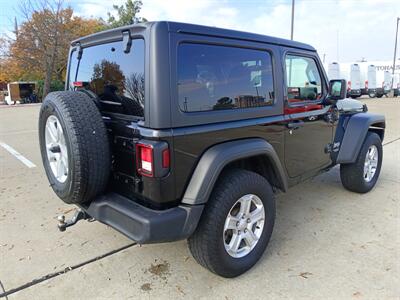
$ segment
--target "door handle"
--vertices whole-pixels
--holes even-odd
[[[292,129],[297,129],[303,126],[304,126],[305,122],[304,124],[304,121],[295,121],[287,124],[287,128]]]

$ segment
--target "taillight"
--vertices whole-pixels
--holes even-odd
[[[366,80],[365,83],[365,88],[368,89],[368,80]]]
[[[148,144],[139,143],[135,145],[137,146],[136,147],[137,169],[138,173],[144,176],[153,177],[154,171],[154,163],[153,146]]]
[[[168,148],[162,151],[162,167],[165,168],[170,168],[170,152]]]
[[[73,82],[73,86],[76,87],[83,87],[84,85],[85,84],[81,81],[75,81],[77,82]]]
[[[347,86],[348,84],[348,86],[347,90],[350,91],[351,89],[351,81],[348,81]]]
[[[150,177],[160,178],[166,176],[170,170],[171,160],[169,147],[167,142],[161,141],[154,141],[142,140],[136,143],[136,166],[138,174],[145,176]]]

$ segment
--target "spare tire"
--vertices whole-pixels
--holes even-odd
[[[95,197],[103,192],[107,186],[111,166],[110,148],[106,128],[99,110],[91,98],[82,92],[64,91],[49,93],[42,104],[39,117],[39,140],[42,159],[45,171],[51,186],[58,197],[68,204],[89,202]]]

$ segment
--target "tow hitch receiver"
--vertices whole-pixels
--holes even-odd
[[[90,217],[87,213],[80,209],[78,209],[72,218],[66,221],[65,220],[65,216],[63,215],[58,216],[58,229],[62,232],[63,232],[67,229],[66,228],[71,226],[75,224],[79,221],[82,220],[86,220],[93,221],[94,219]]]

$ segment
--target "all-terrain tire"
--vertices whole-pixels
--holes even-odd
[[[190,251],[197,262],[204,267],[221,276],[230,278],[235,277],[249,270],[260,258],[264,252],[271,236],[274,224],[276,210],[274,196],[271,186],[265,178],[256,173],[240,169],[233,169],[222,174],[214,189],[206,206],[197,228],[193,235],[188,239],[188,243]],[[230,256],[225,248],[223,234],[225,221],[232,207],[238,199],[247,194],[253,194],[259,197],[263,203],[265,214],[265,220],[263,230],[257,243],[250,253],[241,258],[237,258]]]
[[[110,171],[111,159],[107,131],[101,115],[96,105],[89,96],[81,92],[67,91],[49,93],[42,104],[39,117],[39,140],[42,159],[45,171],[51,186],[58,197],[68,204],[88,202],[98,195],[103,192],[107,185]],[[63,131],[66,147],[68,154],[68,171],[66,180],[61,182],[56,178],[50,166],[46,146],[45,134],[47,121],[50,116],[54,116],[58,119]]]
[[[383,156],[382,142],[378,134],[374,132],[368,132],[357,158],[354,163],[340,165],[340,176],[342,184],[345,188],[351,191],[359,193],[365,193],[370,191],[375,185],[378,179],[380,173]],[[378,161],[375,173],[371,180],[367,181],[364,177],[364,166],[367,153],[371,145],[375,145],[377,149],[378,153]]]

